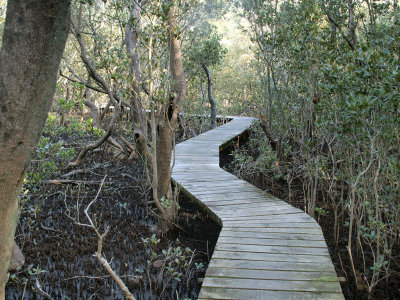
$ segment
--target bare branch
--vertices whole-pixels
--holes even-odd
[[[95,226],[89,214],[89,210],[92,205],[96,202],[99,196],[104,185],[105,180],[107,176],[106,174],[102,181],[95,197],[88,205],[84,211],[85,216],[88,220],[89,224],[81,223],[76,219],[72,218],[69,214],[69,209],[67,208],[68,213],[67,216],[74,221],[74,223],[80,226],[91,228],[94,231],[98,238],[98,247],[96,253],[92,256],[96,257],[110,275],[121,289],[127,299],[132,300],[136,300],[124,283],[111,267],[106,259],[102,255],[103,242],[110,230],[110,227],[108,226],[102,235]],[[77,211],[78,217],[79,215],[79,211]]]

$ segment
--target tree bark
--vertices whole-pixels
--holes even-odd
[[[278,142],[273,136],[269,126],[268,127],[265,121],[266,120],[261,120],[260,125],[264,132],[268,140],[273,151],[278,151]]]
[[[272,111],[272,101],[273,103],[272,95],[271,82],[270,73],[270,68],[267,64],[267,85],[268,95],[269,111],[269,115],[268,122],[269,130],[272,131],[272,114],[273,116]]]
[[[351,0],[348,0],[348,27],[350,39],[355,49],[355,46],[356,48],[358,42],[357,40],[356,29],[356,25],[354,11],[354,7],[355,3]]]
[[[173,132],[177,126],[178,114],[184,101],[186,93],[186,88],[182,57],[181,47],[179,38],[176,34],[176,30],[177,24],[175,10],[175,4],[170,9],[169,13],[168,28],[170,64],[170,69],[172,80],[172,85],[171,92],[162,111],[158,125],[157,156],[158,179],[157,194],[158,198],[166,197],[171,200],[172,195],[170,182],[171,174],[172,144]],[[174,213],[176,204],[172,204],[165,212],[164,216],[169,222],[173,222],[175,217]]]
[[[158,136],[159,134],[157,160],[159,172],[158,173],[159,182],[158,191],[158,195],[160,198],[164,196],[169,196],[171,171],[170,167],[171,163],[172,143],[172,130],[174,130],[176,126],[179,112],[183,104],[186,93],[186,87],[181,48],[180,41],[176,34],[176,30],[177,24],[175,12],[175,4],[170,8],[168,26],[170,65],[170,69],[172,80],[172,89],[171,94],[164,109],[164,114],[161,115],[161,119],[158,128]]]
[[[84,105],[85,105],[89,108],[90,112],[90,118],[92,119],[92,123],[93,127],[98,128],[102,128],[100,121],[100,111],[97,105],[93,102],[92,103],[91,96],[92,91],[87,85],[91,85],[91,78],[89,74],[88,76],[87,83],[85,91],[84,96]]]
[[[211,128],[215,128],[216,126],[216,115],[217,117],[216,108],[216,102],[212,95],[213,84],[212,80],[211,75],[208,68],[205,64],[202,64],[202,66],[205,72],[207,77],[208,87],[208,98],[211,108],[211,112],[210,116],[211,120]]]
[[[5,299],[5,286],[14,237],[18,211],[18,195],[28,166],[41,134],[54,95],[57,77],[57,72],[67,37],[69,26],[69,10],[70,2],[63,0],[44,0],[38,1],[28,0],[8,1],[7,13],[3,38],[3,43],[0,56],[0,200],[0,299]]]
[[[125,29],[125,42],[127,54],[130,58],[129,72],[131,79],[131,99],[130,101],[131,109],[130,113],[134,124],[134,137],[137,149],[146,162],[147,167],[150,172],[152,169],[152,156],[147,141],[147,127],[145,115],[140,94],[140,82],[141,80],[139,55],[137,47],[138,45],[139,32],[141,23],[141,16],[139,3],[135,2],[130,9],[130,17]]]
[[[171,102],[172,104],[172,113],[170,117],[171,121],[173,121],[175,125],[179,111],[181,108],[185,99],[186,93],[186,83],[184,71],[183,66],[182,53],[181,49],[180,40],[176,35],[176,30],[177,24],[175,12],[175,6],[172,6],[169,12],[169,43],[170,65],[171,74],[173,81],[173,85],[172,90],[175,95]]]

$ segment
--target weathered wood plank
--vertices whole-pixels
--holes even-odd
[[[326,249],[326,242],[321,240],[319,241],[307,240],[285,239],[268,239],[264,238],[246,237],[240,237],[220,236],[217,243],[230,244],[239,244],[256,245],[279,246],[285,246],[290,247],[288,246],[305,247],[315,247],[322,248]]]
[[[255,208],[251,208],[239,210],[235,210],[233,207],[231,212],[227,211],[227,208],[225,207],[218,206],[208,205],[213,211],[218,212],[218,214],[221,218],[221,219],[226,216],[227,217],[241,217],[250,216],[253,214],[256,216],[264,215],[263,216],[270,214],[271,215],[299,214],[299,210],[298,209],[287,207],[289,208],[263,208],[263,210],[262,210]]]
[[[315,292],[281,291],[259,290],[228,288],[206,287],[202,288],[198,300],[211,299],[221,299],[244,300],[264,300],[268,299],[279,300],[339,300],[344,299],[343,295],[339,293],[327,293]]]
[[[238,230],[234,228],[224,228],[220,233],[220,238],[224,237],[243,238],[249,238],[272,239],[296,240],[311,241],[321,241],[325,242],[323,236],[319,234],[289,233],[278,233],[260,232],[250,231],[243,229]]]
[[[254,227],[247,228],[233,227],[228,227],[224,226],[222,230],[237,230],[242,232],[246,232],[267,233],[275,233],[299,235],[316,235],[321,237],[319,238],[323,238],[322,232],[321,229],[311,228],[280,228],[276,227],[270,228],[264,227],[266,228]]]
[[[257,199],[258,200],[262,199],[264,202],[280,204],[284,207],[289,207],[293,208],[294,207],[286,203],[282,203],[280,201],[274,198],[261,196],[251,192],[237,193],[228,192],[222,193],[217,193],[207,194],[201,191],[197,192],[193,190],[193,194],[196,194],[199,198],[217,201],[241,200]],[[188,191],[192,192],[192,188],[187,188]]]
[[[214,170],[217,166],[203,165],[199,166],[191,165],[188,165],[184,166],[177,166],[173,168],[172,175],[180,177],[187,176],[191,175],[192,177],[196,177],[200,175],[203,176],[209,176],[212,174],[215,178],[213,178],[213,181],[221,176],[229,177],[229,179],[236,179],[238,178],[229,173],[225,172],[218,173],[218,176],[214,176],[215,175]],[[210,181],[210,177],[208,177],[208,181]],[[179,174],[175,173],[179,172]]]
[[[222,200],[218,199],[206,200],[202,201],[208,205],[217,206],[224,206],[228,205],[233,206],[240,205],[238,206],[244,205],[261,204],[266,203],[266,200],[258,198],[250,198],[246,199],[242,199]],[[270,202],[269,201],[270,205],[274,205],[272,203]]]
[[[225,194],[220,195],[216,194],[210,195],[205,195],[199,195],[199,197],[203,200],[213,201],[217,201],[223,203],[224,200],[224,202],[228,202],[232,200],[263,200],[263,202],[268,203],[275,203],[277,204],[282,203],[274,198],[260,197],[256,195],[244,195],[240,194],[230,195],[230,197],[227,197],[223,195]],[[293,207],[285,203],[284,203],[279,206],[293,208]],[[190,191],[190,188],[187,190]]]
[[[267,217],[263,216],[242,217],[225,217],[224,219],[225,221],[248,220],[248,221],[255,220],[296,220],[313,221],[314,219],[305,213],[301,212],[297,213],[299,214],[293,214],[285,216],[275,216],[277,215]]]
[[[222,200],[224,198],[224,194],[202,195],[198,195],[197,193],[193,193],[190,189],[187,190],[192,193],[192,194],[210,205],[217,206],[224,206],[228,205],[232,206],[232,209],[240,210],[252,208],[252,204],[257,203],[260,207],[273,208],[283,208],[281,207],[290,208],[294,208],[288,205],[280,205],[279,201],[272,200],[262,199],[258,197],[248,198],[244,198],[240,199],[239,197],[236,199],[230,199],[230,201]],[[238,201],[245,201],[248,203],[241,203]]]
[[[198,183],[194,182],[190,182],[185,185],[185,187],[190,188],[217,188],[222,187],[239,186],[243,186],[243,187],[247,186],[251,186],[251,184],[239,179],[238,180],[236,176],[235,178],[228,181],[224,181],[220,182],[219,181],[213,182],[208,182],[207,185],[199,185]]]
[[[259,197],[267,199],[273,199],[278,201],[278,199],[273,197],[269,194],[255,187],[245,189],[241,190],[238,189],[234,186],[232,186],[230,190],[229,188],[223,190],[223,192],[226,196],[226,198],[238,196],[243,197]],[[201,191],[197,192],[199,195],[206,194],[210,194],[214,193],[216,194],[221,193],[220,191],[216,190],[215,191],[208,189],[205,185],[205,188],[199,190]],[[192,172],[194,173],[192,174],[202,174],[200,173]],[[210,173],[207,175],[211,175]]]
[[[257,208],[260,210],[265,208],[270,209],[282,209],[282,207],[278,202],[270,201],[261,201],[258,199],[238,200],[234,200],[233,199],[231,203],[224,201],[220,201],[216,199],[212,199],[214,200],[204,200],[203,202],[208,203],[206,204],[214,207],[219,206],[229,206],[232,210],[239,211],[244,211],[251,208]],[[293,207],[287,206],[287,208],[291,208]],[[201,196],[198,197],[202,199],[203,200]],[[255,200],[256,201],[251,201],[251,200]],[[242,202],[245,201],[247,202]]]
[[[336,273],[329,259],[324,262],[319,261],[317,265],[313,262],[307,262],[285,261],[284,262],[278,261],[263,261],[245,260],[223,259],[213,258],[209,264],[209,268],[215,267],[216,268],[223,268],[227,269],[231,268],[236,269],[264,270],[287,271],[310,272],[327,272]]]
[[[247,289],[264,290],[287,291],[319,292],[338,292],[338,282],[316,281],[273,280],[252,279],[232,278],[210,277],[206,277],[203,283],[202,287],[222,287],[226,288]]]
[[[243,269],[228,268],[214,267],[208,267],[206,277],[219,277],[232,278],[253,279],[276,280],[313,281],[318,281],[337,282],[337,276],[335,272],[305,272],[295,271],[287,270],[289,271],[265,270]]]
[[[218,241],[216,245],[215,249],[221,251],[247,252],[254,253],[267,253],[286,254],[290,254],[313,255],[318,256],[320,255],[325,256],[329,256],[329,252],[328,252],[327,248],[319,248],[286,246],[274,246],[264,245],[230,244],[226,244]]]
[[[244,221],[240,222],[225,222],[224,220],[224,227],[227,228],[296,228],[307,229],[305,228],[319,229],[319,227],[315,222],[311,222],[303,223],[302,221],[298,222],[267,222],[259,221],[256,223],[248,223]]]
[[[331,263],[330,256],[326,255],[327,256],[319,255],[318,256],[307,254],[299,254],[277,253],[266,253],[246,252],[242,252],[224,251],[216,249],[213,254],[213,258],[236,259],[244,260],[263,261],[289,262],[306,262],[311,263],[318,264],[322,262],[327,263]]]
[[[262,210],[255,207],[234,207],[232,206],[229,210],[225,207],[214,207],[220,211],[221,215],[228,215],[235,212],[246,213],[246,212],[250,213],[254,213],[254,215],[258,215],[257,212],[266,211],[282,212],[282,214],[291,212],[296,213],[303,212],[296,208],[292,207],[288,205],[281,205],[281,206],[277,203],[273,201],[265,201],[262,206]],[[222,196],[203,196],[198,199],[207,202],[212,200],[216,201]],[[210,202],[209,206],[212,207],[217,203],[211,204]],[[237,217],[233,213],[231,217]]]
[[[229,194],[235,193],[240,194],[240,195],[253,193],[254,195],[259,197],[259,194],[258,190],[259,189],[254,186],[244,185],[236,185],[221,187],[222,186],[216,187],[211,186],[206,185],[208,186],[188,186],[187,188],[191,190],[191,191],[200,195],[217,194],[224,194],[231,193]]]
[[[200,174],[195,175],[191,174],[183,174],[175,175],[174,173],[172,174],[174,181],[179,183],[183,185],[186,182],[206,182],[210,180],[210,174],[212,174],[212,172],[211,172],[207,174],[198,175]],[[229,180],[231,179],[233,175],[222,175],[215,178],[214,181],[224,181]]]

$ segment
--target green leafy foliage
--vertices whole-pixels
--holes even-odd
[[[249,102],[257,107],[256,114],[270,115],[271,133],[280,141],[276,159],[282,162],[290,161],[290,168],[281,163],[281,170],[285,177],[296,178],[302,181],[305,201],[309,206],[314,191],[321,199],[314,208],[319,219],[333,211],[346,217],[342,220],[337,220],[346,230],[336,234],[345,236],[348,248],[358,244],[372,250],[372,254],[361,253],[359,248],[353,250],[365,263],[356,270],[364,275],[371,291],[389,271],[392,254],[388,249],[395,243],[390,232],[399,232],[398,181],[400,156],[397,150],[400,146],[399,131],[399,69],[399,41],[400,31],[398,6],[388,1],[377,2],[335,1],[255,1],[242,0],[234,2],[239,11],[251,24],[247,30],[253,43],[259,71],[261,87],[266,86],[265,82],[270,82],[270,90],[263,88],[264,97],[252,97]],[[259,141],[257,146],[260,152],[260,158],[245,152],[234,153],[241,173],[252,174],[253,170],[262,174],[271,164],[270,149]],[[267,153],[267,159],[262,160],[263,153]]]
[[[223,58],[227,51],[221,44],[221,36],[216,33],[214,27],[210,26],[203,31],[202,36],[204,37],[197,41],[190,49],[188,53],[188,57],[192,62],[201,66],[203,64],[209,67],[219,64]]]

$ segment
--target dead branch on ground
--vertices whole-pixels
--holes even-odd
[[[126,298],[130,300],[136,300],[120,277],[119,277],[111,267],[107,260],[103,257],[102,253],[103,243],[105,238],[110,231],[110,227],[108,226],[103,234],[101,234],[94,224],[89,214],[89,210],[91,206],[95,203],[99,196],[107,176],[106,174],[101,182],[101,183],[97,193],[95,197],[88,205],[84,211],[85,216],[88,220],[88,223],[80,223],[79,218],[75,218],[70,215],[71,214],[65,200],[66,209],[66,213],[67,217],[71,219],[75,224],[80,226],[85,227],[92,229],[95,233],[98,239],[98,245],[96,253],[92,255],[97,258],[97,259],[103,266],[111,277],[112,277],[123,292]],[[79,211],[76,212],[79,214]]]

